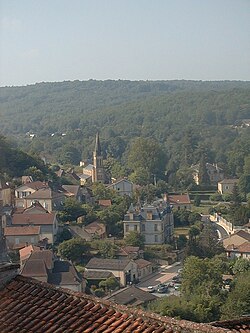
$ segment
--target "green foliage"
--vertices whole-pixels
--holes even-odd
[[[106,290],[110,290],[114,291],[115,289],[119,287],[119,283],[116,278],[111,277],[107,279],[103,281],[102,280],[99,284],[99,287],[104,289]]]
[[[145,239],[143,235],[138,233],[139,232],[133,231],[131,232],[130,232],[126,235],[125,240],[126,245],[133,246],[138,246],[140,248],[144,248]]]
[[[195,195],[194,200],[194,205],[197,207],[199,207],[201,203],[201,200],[199,195]]]
[[[92,242],[91,246],[98,249],[99,253],[100,254],[102,258],[109,259],[115,258],[116,254],[118,250],[118,246],[110,241],[106,240],[99,240],[95,242],[95,246]]]
[[[63,205],[63,209],[58,214],[59,219],[63,222],[72,221],[76,221],[77,218],[83,215],[86,215],[86,212],[84,208],[80,202],[73,198],[66,198],[64,203]]]
[[[207,170],[206,165],[206,161],[204,157],[205,156],[203,156],[200,162],[199,167],[199,184],[204,185],[208,185],[210,184],[210,180]]]
[[[222,319],[230,320],[239,318],[245,315],[249,315],[250,311],[250,272],[249,270],[243,274],[239,274],[235,280],[234,285],[231,291],[230,291],[227,299],[221,310],[222,314]]]
[[[211,201],[218,201],[218,202],[222,201],[222,195],[219,193],[215,193],[211,195],[210,198]]]
[[[81,263],[85,254],[88,253],[90,246],[88,243],[80,238],[74,238],[63,242],[58,246],[58,250],[59,254],[62,258],[70,260],[76,263]]]
[[[167,159],[166,155],[159,144],[159,143],[154,140],[150,139],[140,138],[136,138],[132,144],[128,154],[128,167],[129,167],[136,172],[137,170],[137,178],[138,176],[138,170],[140,170],[139,174],[144,171],[143,177],[148,176],[147,184],[150,179],[153,183],[154,179],[153,176],[163,175],[165,170]]]
[[[239,274],[243,273],[250,272],[250,261],[248,259],[242,258],[238,258],[233,265],[232,270],[234,274]]]
[[[58,234],[57,238],[57,242],[61,243],[61,242],[69,240],[72,238],[72,234],[71,233],[67,228],[63,228],[63,230]]]

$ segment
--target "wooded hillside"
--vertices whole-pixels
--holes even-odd
[[[244,158],[250,154],[250,127],[232,126],[241,124],[242,119],[250,118],[250,82],[234,81],[209,82],[193,81],[100,81],[90,80],[56,83],[44,83],[23,87],[10,87],[0,88],[0,133],[15,140],[21,148],[30,153],[38,153],[51,162],[67,162],[76,164],[82,159],[90,158],[96,132],[100,131],[100,136],[105,154],[120,160],[126,161],[127,152],[133,140],[138,137],[153,139],[159,143],[167,156],[167,171],[172,172],[183,166],[198,162],[205,154],[207,162],[216,162],[225,168],[228,174],[235,175],[242,173],[244,164]],[[32,140],[29,134],[35,134]]]

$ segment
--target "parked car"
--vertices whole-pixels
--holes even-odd
[[[156,287],[152,286],[148,286],[147,288],[149,293],[150,292],[151,293],[156,292]]]
[[[162,285],[159,287],[158,285],[157,292],[160,293],[167,293],[168,291],[168,287],[166,285]]]

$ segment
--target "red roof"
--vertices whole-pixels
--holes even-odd
[[[103,200],[99,200],[98,203],[100,206],[109,207],[112,205],[111,199],[110,201],[109,199],[107,200],[101,199]]]
[[[169,195],[168,197],[169,203],[174,205],[183,204],[191,204],[191,202],[188,194],[182,194],[180,195]]]
[[[43,214],[45,213],[37,214],[31,214],[27,213],[17,214],[13,214],[12,220],[12,224],[15,225],[28,225],[32,224],[37,225],[52,225],[54,221],[56,213],[51,212],[53,213],[49,213]]]
[[[30,245],[29,246],[25,246],[25,247],[19,250],[20,260],[22,261],[28,258],[29,258],[29,257],[33,251],[40,251],[40,248],[38,246]]]
[[[125,306],[119,305],[87,295],[60,288],[54,287],[46,283],[35,280],[27,277],[17,276],[8,283],[3,290],[0,291],[0,329],[1,333],[38,333],[84,333],[98,332],[101,333],[132,333],[172,333],[170,332],[187,333],[228,333],[233,331],[226,330],[206,324],[195,323],[183,320],[178,320],[168,317],[162,317],[156,314],[145,312],[139,309],[132,309]]]
[[[40,226],[22,226],[20,227],[5,227],[4,230],[4,236],[16,236],[33,235],[39,235],[40,233]]]

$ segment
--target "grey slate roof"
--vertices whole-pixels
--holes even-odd
[[[106,259],[96,258],[92,258],[87,264],[85,267],[88,269],[96,269],[111,270],[115,270],[119,271],[125,269],[128,264],[129,264],[130,260],[124,259],[125,260],[113,259]]]

